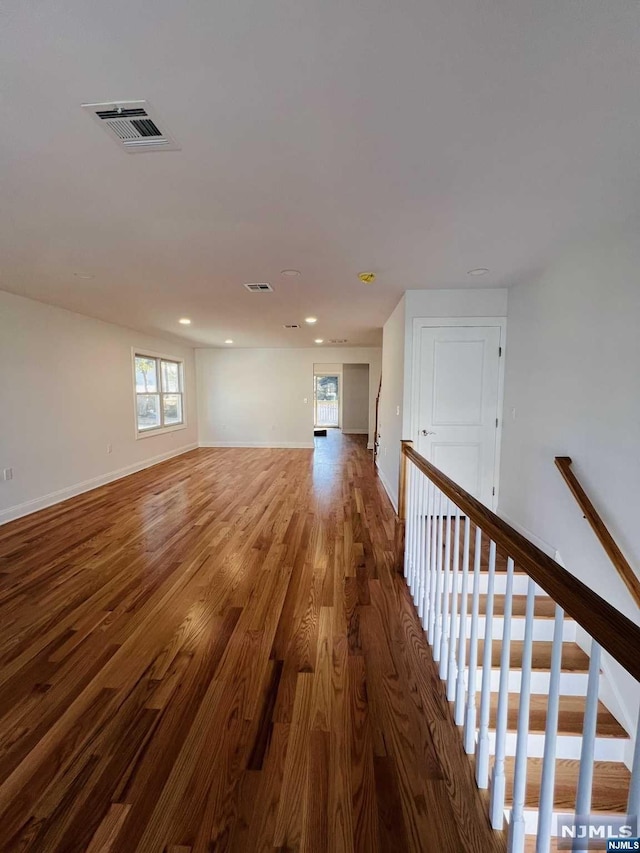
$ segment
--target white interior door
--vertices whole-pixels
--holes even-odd
[[[418,387],[419,391],[417,448],[419,452],[456,482],[489,507],[493,506],[499,385],[500,327],[492,326],[472,327],[422,327],[420,339]]]

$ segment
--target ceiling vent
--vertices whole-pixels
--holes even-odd
[[[147,101],[121,101],[98,104],[86,104],[82,105],[118,144],[129,153],[139,153],[151,151],[162,151],[179,150],[180,146],[168,132],[166,127]]]
[[[300,324],[294,324],[284,324],[283,328],[288,329],[299,329],[301,328]]]
[[[332,339],[327,342],[330,344],[345,344],[348,342],[347,339]]]
[[[244,287],[251,292],[257,293],[264,292],[273,292],[273,289],[269,283],[263,283],[245,283]]]

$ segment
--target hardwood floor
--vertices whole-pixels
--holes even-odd
[[[361,438],[330,433],[315,450],[200,449],[0,528],[0,851],[240,851],[282,850],[479,852],[504,851],[504,835],[492,832],[405,584],[393,568],[394,516]]]

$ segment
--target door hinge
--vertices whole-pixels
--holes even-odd
[[[499,420],[497,417],[495,423],[496,427],[497,429],[499,424]]]
[[[500,345],[499,350],[499,357],[503,356],[502,355],[502,348]]]
[[[495,487],[493,487],[492,490],[492,495],[495,496]]]

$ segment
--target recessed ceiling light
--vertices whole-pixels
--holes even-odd
[[[281,271],[281,275],[291,277],[301,276],[301,272],[299,270],[293,269],[285,269]]]
[[[305,323],[309,324],[311,325],[316,323],[317,322],[317,318],[312,316],[305,318]]]
[[[180,318],[179,321],[180,324],[185,325],[189,325],[191,324],[191,320],[188,318]]]
[[[475,269],[469,270],[467,274],[473,276],[481,276],[486,275],[489,271],[489,269],[485,268],[477,268]]]
[[[319,339],[315,339],[315,343],[318,344],[322,344],[324,341],[324,339],[323,339],[317,338]]]
[[[84,273],[80,272],[76,272],[75,271],[74,276],[80,279],[90,280],[96,277],[92,274]]]
[[[227,339],[223,342],[225,342],[225,344],[233,344],[233,339]]]

